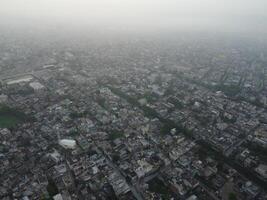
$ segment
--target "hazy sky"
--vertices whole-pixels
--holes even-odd
[[[212,29],[236,31],[252,31],[265,32],[267,29],[267,0],[0,0],[0,23],[27,24],[59,25],[57,24],[73,26],[74,25],[83,27],[96,26],[106,28],[127,28],[132,29],[136,28],[145,29],[154,28],[179,29],[185,29],[189,28],[198,29]]]

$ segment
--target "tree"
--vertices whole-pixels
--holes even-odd
[[[59,192],[57,187],[56,184],[53,179],[49,178],[48,177],[48,181],[47,190],[50,196],[52,197],[58,194]]]
[[[232,191],[229,195],[228,199],[231,200],[237,200],[237,198],[235,194],[236,193],[232,193]]]

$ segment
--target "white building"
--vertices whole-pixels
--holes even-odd
[[[75,149],[76,147],[76,141],[75,140],[67,139],[63,139],[59,141],[59,145],[66,149]]]
[[[31,82],[29,85],[30,87],[34,89],[34,91],[39,91],[44,89],[45,87],[40,83],[36,81],[35,82]]]
[[[53,199],[56,200],[63,200],[63,198],[61,194],[56,194],[58,195],[53,196]]]

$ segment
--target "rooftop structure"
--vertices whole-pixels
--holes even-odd
[[[36,81],[34,82],[32,82],[29,84],[31,88],[32,88],[36,91],[38,91],[45,88],[44,87],[41,83],[40,83]]]
[[[66,149],[75,149],[76,145],[76,141],[75,140],[67,139],[63,139],[59,141],[59,145]]]
[[[21,83],[25,82],[29,82],[34,78],[31,76],[23,76],[25,77],[21,77],[7,80],[6,83],[8,85],[18,84]]]

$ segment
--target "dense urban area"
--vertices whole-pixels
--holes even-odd
[[[41,39],[37,36],[25,39],[22,33],[20,37],[1,36],[0,47],[0,199],[45,200],[121,200],[172,199],[193,200],[267,200],[267,42],[243,38],[229,38],[220,36],[194,35],[174,35],[162,38],[158,36],[151,38],[142,37],[91,39],[82,39],[55,41]]]

